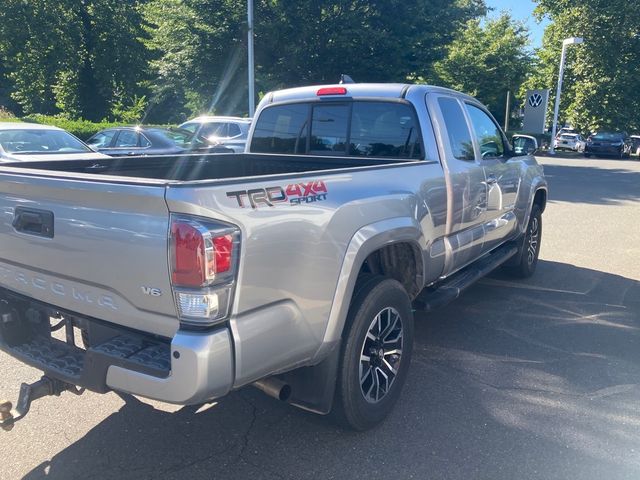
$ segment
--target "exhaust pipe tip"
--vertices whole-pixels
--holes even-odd
[[[281,401],[286,402],[291,397],[292,390],[290,385],[275,377],[271,377],[260,380],[253,383],[253,386],[257,388],[266,394]]]

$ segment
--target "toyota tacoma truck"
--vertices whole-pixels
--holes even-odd
[[[260,102],[244,153],[47,161],[3,165],[0,169],[0,349],[45,374],[39,382],[23,384],[16,407],[5,401],[0,409],[2,426],[8,430],[28,411],[31,401],[50,394],[117,391],[176,404],[199,404],[251,384],[293,405],[322,414],[332,412],[348,426],[361,431],[383,421],[399,397],[411,361],[414,310],[428,311],[456,298],[465,288],[500,265],[521,277],[532,275],[537,263],[547,191],[543,170],[534,160],[535,139],[520,137],[516,152],[486,108],[471,96],[434,86],[390,84],[340,84],[289,89],[267,94]]]

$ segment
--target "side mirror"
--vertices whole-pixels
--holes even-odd
[[[519,156],[529,155],[533,155],[538,149],[538,143],[536,138],[532,136],[524,135],[514,135],[511,142],[514,153]]]

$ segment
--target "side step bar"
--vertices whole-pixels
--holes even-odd
[[[462,292],[479,280],[503,264],[517,253],[518,248],[513,245],[505,245],[495,250],[459,272],[446,279],[434,289],[430,288],[424,289],[413,302],[413,305],[416,310],[431,311],[446,305],[460,296]]]

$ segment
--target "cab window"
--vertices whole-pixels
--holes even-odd
[[[349,105],[332,105],[328,104],[314,106],[313,110],[311,132],[310,153],[329,154],[345,154],[348,130]]]
[[[414,158],[418,159],[422,156],[419,127],[411,109],[408,105],[400,103],[365,102],[356,102],[353,106],[349,155],[364,156],[402,158]]]
[[[448,137],[451,150],[456,159],[467,161],[475,161],[475,155],[472,138],[462,109],[459,102],[456,99],[447,97],[439,97],[438,102],[442,114]]]
[[[267,108],[263,110],[255,127],[250,147],[250,151],[258,153],[297,154],[306,153],[306,141],[307,123],[309,108],[309,104],[289,104]]]
[[[503,138],[500,128],[495,123],[491,117],[483,110],[471,104],[466,104],[467,111],[469,115],[474,132],[478,141],[482,158],[499,158],[504,156],[505,150]]]
[[[256,122],[250,150],[257,153],[304,153],[314,155],[345,155],[363,157],[385,157],[401,159],[423,159],[423,151],[419,125],[412,107],[406,103],[375,101],[354,101],[344,103],[332,102],[291,104],[268,107],[263,110]]]

